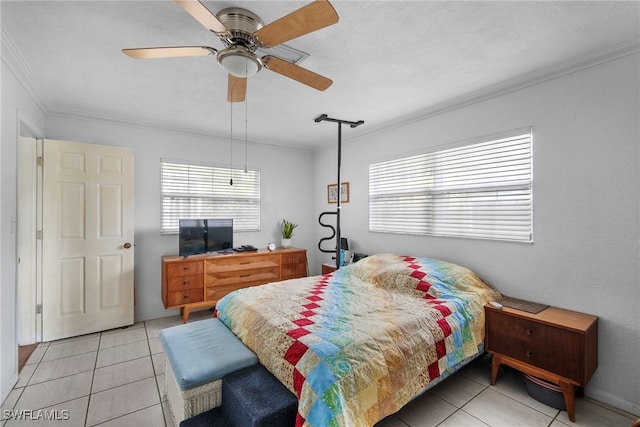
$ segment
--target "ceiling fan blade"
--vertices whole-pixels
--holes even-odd
[[[227,100],[230,102],[244,102],[246,97],[247,78],[242,78],[231,75],[233,74],[228,74],[228,91]]]
[[[181,6],[191,15],[205,27],[215,33],[226,33],[228,30],[225,25],[198,0],[173,0]]]
[[[182,47],[162,47],[146,48],[122,49],[123,53],[135,59],[160,58],[180,57],[191,56],[204,56],[216,54],[217,50],[211,47],[202,46],[186,46]]]
[[[258,30],[253,34],[261,45],[268,47],[272,47],[338,22],[339,18],[332,5],[326,0],[317,0],[312,3],[297,10],[269,24]]]
[[[265,68],[309,86],[318,90],[323,91],[330,87],[333,82],[332,80],[301,67],[273,56],[266,56],[261,59]]]

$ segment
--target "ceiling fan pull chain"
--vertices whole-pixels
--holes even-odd
[[[245,96],[245,165],[244,172],[248,174],[248,101],[246,95]]]
[[[233,102],[230,102],[230,157],[230,180],[229,185],[232,186],[233,184]]]

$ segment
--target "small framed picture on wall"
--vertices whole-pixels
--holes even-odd
[[[337,184],[331,184],[327,186],[328,203],[337,203],[338,192],[338,188]],[[341,183],[340,199],[341,203],[345,203],[349,202],[349,182]]]

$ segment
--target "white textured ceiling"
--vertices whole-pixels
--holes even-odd
[[[247,103],[234,104],[234,135],[244,138],[245,109],[248,116],[248,140],[312,149],[335,143],[336,127],[312,121],[320,113],[346,120],[365,120],[365,125],[347,132],[352,136],[372,131],[417,115],[445,102],[515,79],[587,57],[640,36],[640,1],[572,1],[500,2],[478,1],[332,1],[341,22],[286,43],[311,55],[300,65],[334,80],[334,84],[323,93],[264,69],[248,81]],[[226,100],[226,76],[213,57],[134,60],[120,53],[122,48],[191,45],[208,45],[221,49],[221,42],[172,1],[1,1],[1,20],[3,33],[37,83],[39,95],[48,112],[117,120],[229,138],[231,106]],[[267,24],[307,3],[302,1],[203,1],[213,13],[230,6],[241,6],[258,14]]]

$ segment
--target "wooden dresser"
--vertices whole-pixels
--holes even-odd
[[[180,308],[184,323],[187,322],[190,311],[195,308],[214,306],[218,300],[230,292],[242,288],[278,281],[307,276],[307,262],[306,249],[288,248],[269,251],[247,252],[228,254],[211,254],[195,255],[185,258],[178,256],[162,256],[162,301],[166,309]]]
[[[495,385],[499,365],[504,364],[523,372],[557,384],[561,387],[570,421],[575,421],[574,386],[585,387],[597,367],[598,361],[598,317],[587,314],[551,307],[535,314],[506,307],[499,309],[487,304],[485,308],[486,322],[485,329],[486,333],[485,348],[492,356],[491,384]]]

